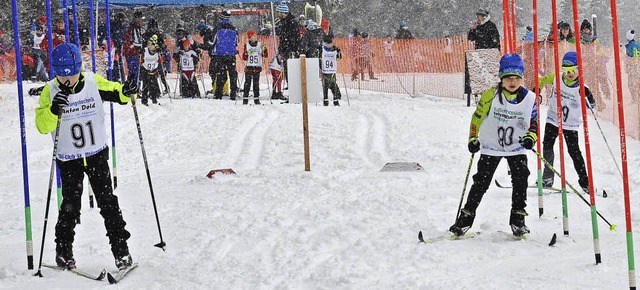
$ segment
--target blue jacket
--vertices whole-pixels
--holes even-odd
[[[213,43],[213,51],[210,53],[214,56],[233,56],[238,53],[237,48],[238,42],[239,44],[238,34],[235,28],[229,20],[222,20],[218,26]]]
[[[630,57],[640,57],[640,44],[634,40],[630,40],[628,44],[625,45],[626,49],[626,54]]]

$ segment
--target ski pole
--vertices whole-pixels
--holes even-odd
[[[90,208],[94,208],[94,193],[91,184],[90,180],[88,180],[87,184],[88,184],[89,202]],[[85,156],[83,159],[83,164],[86,169],[87,166],[87,161]],[[87,178],[89,178],[88,176],[87,174]]]
[[[343,81],[345,88],[345,94],[347,99],[348,105],[349,107],[350,105],[350,100],[348,94],[348,90],[344,74],[342,74]]]
[[[470,174],[474,158],[475,154],[476,153],[472,153],[469,163],[465,179],[461,196],[459,204],[456,215],[456,221],[453,223],[457,222],[464,198],[464,197],[466,190],[467,184]]]
[[[562,178],[561,174],[542,156],[541,156],[539,152],[532,148],[531,150],[545,163],[547,167],[551,169],[558,177]],[[587,200],[567,181],[566,182],[566,183],[574,193],[580,197],[588,206],[591,206]],[[609,225],[609,230],[614,231],[615,230],[617,226],[616,224],[612,224],[597,211],[596,210],[597,215],[604,221]]]
[[[622,173],[618,164],[606,138],[600,125],[597,117],[594,111],[593,112],[593,108],[588,108],[590,109],[592,113],[596,123],[600,131],[606,145],[610,153],[618,171],[621,177],[622,177]]]
[[[153,207],[157,224],[160,239],[160,243],[153,245],[165,250],[166,243],[163,240],[161,230],[155,198],[151,178],[150,172],[147,160],[146,151],[145,151],[141,128],[135,100],[136,98],[134,95],[131,99],[132,107],[136,124],[138,134],[144,163],[152,200]]]
[[[41,273],[43,254],[46,235],[46,231],[47,227],[51,196],[52,189],[52,185],[54,177],[56,158],[57,151],[58,147],[59,134],[61,121],[61,117],[59,114],[58,118],[55,133],[54,139],[54,143],[52,157],[52,161],[49,178],[46,204],[43,230],[39,261],[38,271],[33,276],[43,277],[42,273]]]

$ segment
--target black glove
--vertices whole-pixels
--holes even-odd
[[[61,115],[61,112],[62,114],[64,108],[69,104],[68,98],[69,94],[67,92],[61,91],[54,96],[50,110],[54,115]]]
[[[130,97],[137,93],[138,91],[137,85],[134,79],[132,78],[128,78],[123,85],[123,94]]]
[[[532,132],[529,132],[525,134],[525,135],[519,142],[525,149],[530,150],[532,149],[537,139],[537,138],[536,134]]]
[[[480,143],[477,137],[471,137],[469,140],[468,145],[468,149],[470,153],[475,153],[479,151],[480,149]]]

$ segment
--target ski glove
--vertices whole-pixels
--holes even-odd
[[[535,133],[533,132],[529,132],[525,134],[523,138],[521,138],[520,143],[525,149],[530,150],[534,147],[533,146],[537,140],[537,137]]]
[[[54,96],[50,110],[54,115],[58,115],[58,117],[62,113],[64,108],[69,104],[68,98],[69,94],[68,93],[64,91],[60,91]]]
[[[478,137],[472,136],[474,137],[470,137],[468,143],[468,149],[470,153],[475,153],[479,151],[480,149],[480,143],[478,139]]]
[[[134,79],[133,78],[129,78],[123,85],[123,94],[130,97],[136,94],[137,94],[138,89]]]

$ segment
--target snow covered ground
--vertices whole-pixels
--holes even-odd
[[[537,218],[537,191],[529,190],[527,223],[532,232],[525,241],[513,241],[497,231],[509,231],[510,190],[491,186],[479,208],[473,231],[483,232],[474,239],[419,244],[416,236],[420,230],[428,237],[442,236],[454,221],[470,156],[466,148],[468,125],[473,109],[465,106],[465,101],[421,95],[415,98],[402,95],[349,91],[350,107],[344,99],[341,107],[310,106],[311,172],[304,172],[301,105],[271,104],[263,98],[264,106],[246,106],[226,100],[161,99],[162,105],[138,108],[166,249],[166,253],[152,245],[160,242],[131,106],[115,106],[118,177],[117,193],[128,229],[132,234],[129,244],[132,255],[141,265],[118,285],[117,289],[623,289],[628,287],[624,211],[620,177],[598,129],[590,117],[595,185],[600,195],[605,188],[610,197],[597,196],[598,211],[619,229],[613,233],[598,219],[603,264],[595,265],[589,208],[573,193],[568,193],[570,236],[562,236],[561,194],[544,195],[544,216]],[[75,275],[42,268],[43,278],[32,277],[35,270],[26,270],[24,212],[18,108],[15,84],[0,86],[0,134],[3,138],[0,147],[0,289],[91,289],[107,287],[107,282],[95,282]],[[33,124],[37,98],[26,96],[24,102],[36,268],[39,256],[52,147],[51,137],[39,134]],[[91,272],[115,269],[99,211],[90,208],[85,194],[81,224],[76,227],[75,257],[79,268]],[[632,208],[640,209],[640,142],[630,139],[628,145]],[[425,171],[398,173],[378,172],[386,162],[417,161]],[[53,196],[44,254],[45,263],[54,263],[53,228],[57,215]],[[600,121],[617,159],[619,159],[619,132],[613,124]],[[204,177],[213,168],[233,168],[238,175]],[[503,183],[509,183],[505,161],[494,176]],[[567,158],[567,181],[577,185],[576,173]],[[554,248],[547,245],[553,233],[560,235]],[[530,152],[529,168],[536,173],[535,156]],[[640,213],[635,212],[634,224],[640,227]]]

